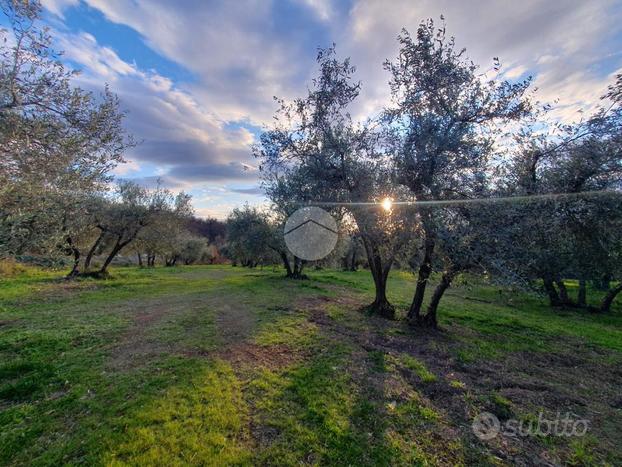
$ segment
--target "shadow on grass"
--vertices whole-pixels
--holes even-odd
[[[340,285],[332,286],[334,272],[311,272],[320,279],[301,282],[283,280],[279,272],[235,272],[222,268],[196,268],[183,273],[127,271],[100,289],[62,296],[52,305],[38,298],[36,305],[10,311],[21,320],[4,328],[0,338],[0,358],[15,362],[0,369],[1,384],[17,385],[3,394],[0,424],[8,428],[0,433],[0,462],[19,464],[60,464],[70,462],[212,463],[219,459],[234,464],[273,464],[392,465],[433,464],[484,460],[486,447],[465,436],[466,398],[472,394],[487,396],[491,388],[481,377],[481,370],[496,371],[495,357],[517,355],[506,379],[512,384],[498,390],[506,397],[539,397],[542,392],[527,393],[535,367],[529,361],[543,356],[524,353],[523,340],[532,351],[538,342],[562,332],[580,333],[571,324],[583,324],[581,333],[595,342],[607,338],[612,344],[620,329],[589,317],[548,315],[543,309],[525,310],[450,298],[440,313],[446,330],[430,336],[409,330],[402,322],[389,322],[355,312],[360,295]],[[105,366],[112,347],[122,342],[139,344],[143,341],[165,344],[162,353],[139,355],[136,366],[118,371]],[[244,351],[248,344],[298,356],[267,359],[263,366]],[[242,355],[251,370],[239,375],[234,363],[225,357],[233,344],[241,344]],[[352,272],[344,281],[366,283],[361,275]],[[565,360],[561,354],[559,362],[550,358],[547,367],[560,366]],[[134,319],[148,327],[141,335]],[[583,369],[562,369],[581,377]],[[409,297],[411,282],[399,281],[410,288],[399,296]],[[522,360],[525,375],[515,374]],[[609,365],[597,375],[603,382]],[[450,382],[461,388],[449,394]]]

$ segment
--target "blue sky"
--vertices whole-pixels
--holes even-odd
[[[448,30],[473,60],[487,70],[494,56],[502,60],[504,77],[514,80],[533,74],[541,101],[555,102],[555,116],[566,121],[575,120],[595,106],[615,73],[622,69],[622,2],[611,0],[525,0],[518,2],[491,0],[378,0],[235,0],[44,0],[46,22],[52,27],[66,61],[83,72],[77,79],[80,86],[97,91],[106,83],[120,96],[123,108],[129,112],[125,125],[143,143],[127,154],[128,163],[116,169],[118,175],[148,183],[160,177],[173,189],[191,192],[198,215],[224,218],[230,209],[247,201],[254,205],[266,202],[259,190],[258,170],[249,150],[263,126],[269,124],[275,109],[274,96],[292,98],[304,94],[315,71],[314,60],[317,49],[336,43],[338,54],[352,57],[364,89],[353,115],[362,118],[375,114],[387,99],[387,77],[381,62],[396,55],[396,37],[402,27],[414,31],[421,20],[445,15]]]

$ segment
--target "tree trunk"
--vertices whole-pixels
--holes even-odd
[[[543,278],[543,282],[544,288],[549,298],[550,304],[553,307],[558,307],[562,305],[559,295],[555,287],[553,280],[549,278]]]
[[[562,304],[562,305],[571,307],[575,305],[569,295],[566,287],[565,284],[562,279],[559,279],[555,281],[555,283],[559,291],[559,297]]]
[[[99,272],[102,276],[107,274],[107,268],[110,264],[114,258],[121,250],[135,239],[138,233],[137,229],[127,240],[121,241],[122,236],[120,234],[117,238],[117,241],[114,246],[111,252],[106,259]]]
[[[74,259],[72,270],[67,274],[66,278],[68,279],[78,276],[79,272],[80,252],[74,245],[71,237],[67,237],[66,241],[68,242],[69,248]]]
[[[293,269],[291,273],[288,277],[295,279],[307,279],[308,277],[302,273],[305,263],[305,261],[298,257],[294,256],[294,265]]]
[[[388,274],[380,273],[374,277],[375,287],[375,298],[370,307],[373,312],[387,319],[395,319],[395,309],[393,305],[391,305],[386,296],[386,290]]]
[[[435,244],[434,239],[429,236],[426,236],[424,247],[424,257],[418,271],[417,283],[415,293],[407,316],[409,321],[418,322],[421,314],[421,309],[427,285],[432,269],[432,260]]]
[[[86,257],[84,264],[84,270],[85,274],[89,270],[92,259],[95,253],[95,252],[99,246],[105,235],[105,231],[102,230],[100,234],[90,249]]]
[[[121,244],[121,237],[118,237],[117,241],[113,247],[111,251],[107,257],[99,271],[100,276],[101,275],[105,275],[107,273],[107,269],[110,264],[116,255],[118,254],[122,247]]]
[[[137,252],[137,256],[138,262],[139,267],[141,268],[145,265],[143,265],[142,256],[140,252]]]
[[[282,251],[281,250],[280,255],[284,266],[286,270],[286,277],[292,277],[293,273],[289,259],[286,252]]]
[[[363,239],[368,258],[371,273],[374,280],[375,290],[375,297],[374,301],[368,308],[371,312],[386,318],[391,319],[395,319],[395,307],[391,305],[386,296],[387,279],[392,265],[390,261],[384,265],[382,263],[382,258],[377,248],[364,238]]]
[[[350,266],[350,271],[355,272],[357,271],[357,264],[356,262],[357,258],[356,253],[356,249],[354,249],[352,253],[351,265]]]
[[[435,289],[427,309],[426,315],[422,317],[420,316],[417,324],[429,327],[437,328],[438,324],[437,317],[437,312],[438,306],[445,292],[450,286],[455,274],[454,272],[448,271],[443,274],[440,282]]]
[[[600,306],[600,312],[609,312],[612,304],[617,295],[622,291],[622,282],[616,287],[610,289],[603,299]]]
[[[582,279],[580,280],[579,281],[579,287],[577,301],[577,306],[585,308],[587,305],[586,282],[586,280]]]

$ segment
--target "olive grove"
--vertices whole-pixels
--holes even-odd
[[[385,61],[391,98],[382,111],[368,121],[354,121],[350,112],[360,94],[362,84],[354,79],[355,69],[348,59],[338,60],[334,47],[320,50],[318,57],[319,72],[306,96],[289,103],[281,99],[273,127],[263,133],[254,153],[260,161],[267,194],[274,203],[282,206],[285,198],[291,207],[316,203],[355,221],[356,227],[351,238],[362,243],[377,294],[369,310],[389,318],[395,314],[386,294],[388,274],[399,256],[405,256],[417,279],[408,318],[413,325],[436,326],[438,304],[454,279],[463,272],[483,274],[498,282],[544,289],[553,306],[572,306],[607,311],[620,289],[620,280],[622,147],[621,77],[606,91],[601,108],[580,123],[571,124],[546,120],[549,105],[537,103],[530,88],[531,79],[513,82],[502,79],[498,59],[489,71],[482,72],[447,34],[443,23],[440,28],[430,19],[421,23],[414,37],[405,30],[398,37],[400,49],[397,59]],[[585,303],[586,282],[599,283],[608,290],[598,308]],[[578,279],[578,297],[571,297],[563,280]],[[386,198],[400,201],[387,210],[380,203]],[[432,278],[437,285],[428,298],[427,289]]]

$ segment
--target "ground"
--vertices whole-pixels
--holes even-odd
[[[361,313],[360,308],[372,299],[372,283],[368,272],[310,271],[310,281],[285,280],[281,271],[244,269],[227,266],[149,269],[117,268],[109,280],[62,281],[60,272],[31,271],[0,281],[0,464],[17,465],[103,464],[108,465],[493,465],[622,464],[622,311],[619,304],[606,316],[571,310],[550,310],[542,297],[465,280],[450,290],[439,308],[441,327],[438,331],[410,330],[403,320],[388,321]],[[528,427],[569,413],[590,423],[586,436],[511,436],[506,433],[484,441],[474,435],[471,422],[481,412],[491,412],[504,423],[512,419]],[[389,285],[390,299],[404,312],[414,290],[414,277],[406,272],[393,272]]]

